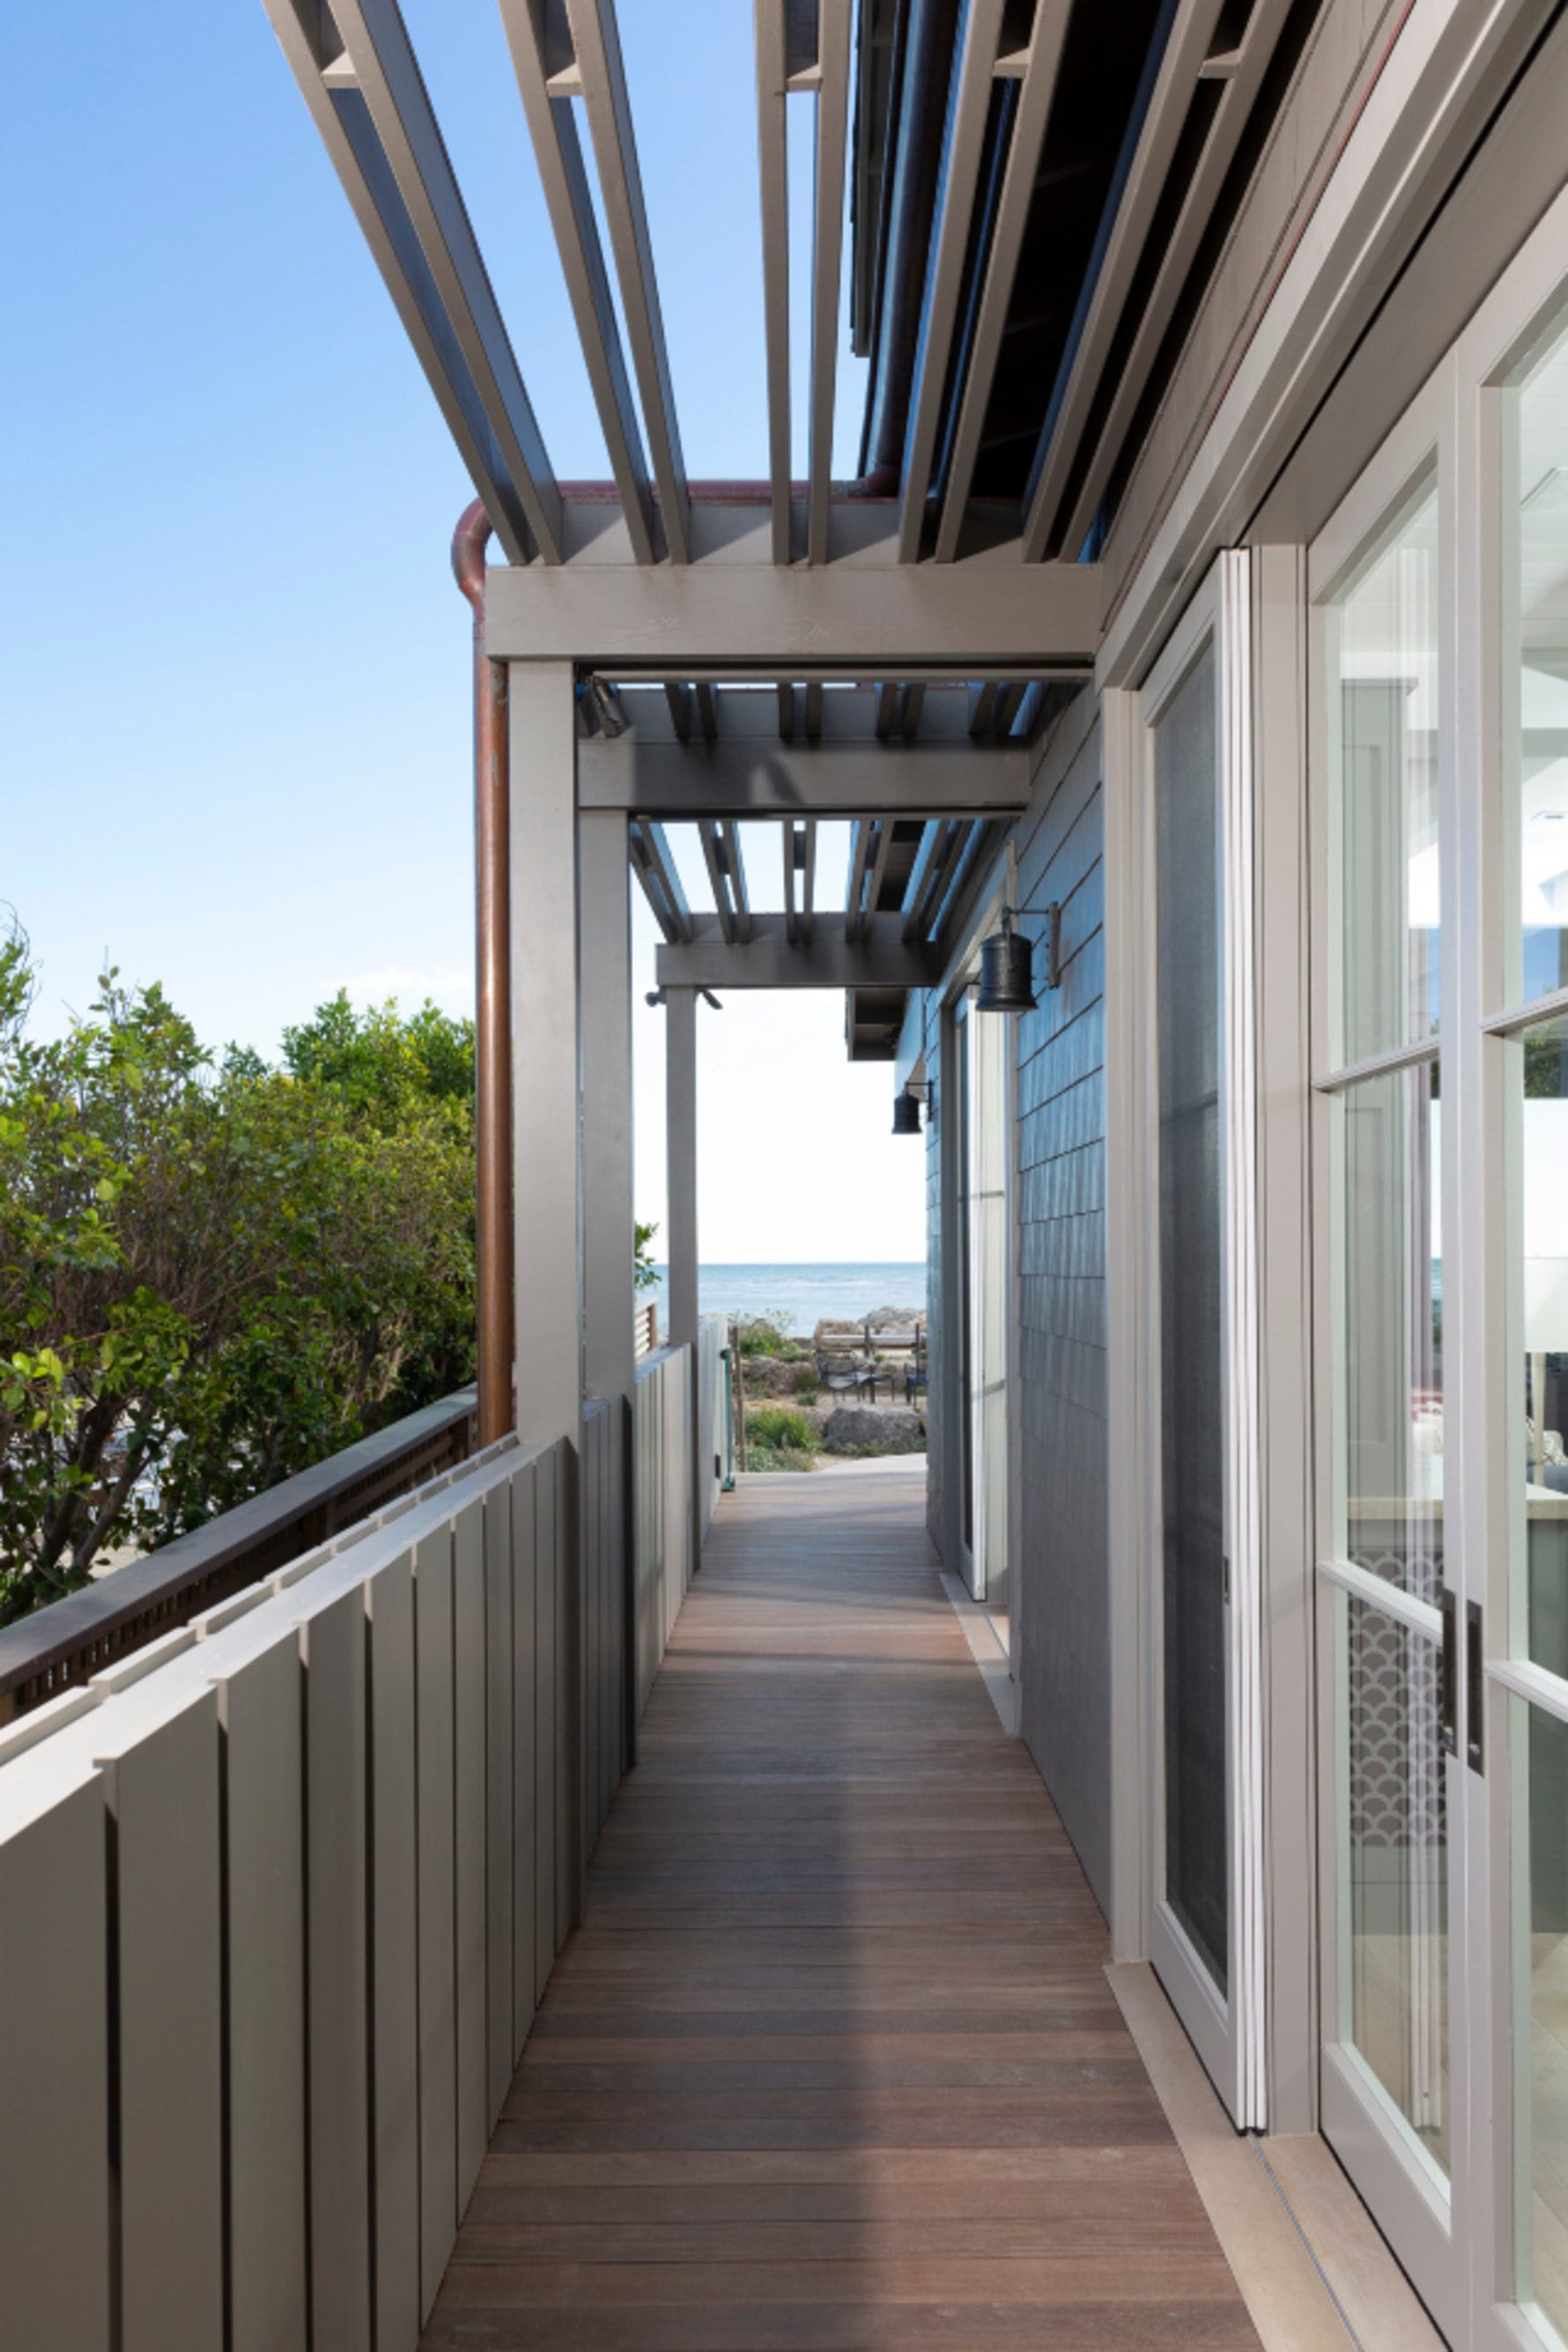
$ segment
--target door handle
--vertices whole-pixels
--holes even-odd
[[[1444,1755],[1458,1756],[1458,1700],[1457,1602],[1455,1593],[1444,1587],[1441,1596],[1442,1641],[1439,1665],[1439,1713],[1440,1744]]]
[[[1484,1703],[1485,1694],[1482,1604],[1473,1600],[1467,1603],[1466,1714],[1466,1760],[1471,1769],[1484,1775]]]

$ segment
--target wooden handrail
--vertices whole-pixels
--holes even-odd
[[[262,1579],[475,1451],[475,1391],[469,1388],[416,1412],[215,1517],[206,1525],[0,1631],[0,1724],[12,1720]]]

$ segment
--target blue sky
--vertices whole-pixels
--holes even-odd
[[[205,1036],[275,1047],[279,1029],[338,987],[466,1001],[471,956],[468,615],[447,569],[451,524],[471,492],[258,1],[140,0],[134,10],[90,0],[77,11],[5,11],[0,49],[10,117],[0,164],[7,232],[0,265],[8,327],[0,477],[5,526],[0,575],[0,898],[16,905],[43,967],[40,1025],[85,1007],[106,950],[132,979],[160,979]],[[687,462],[692,475],[759,475],[765,469],[751,15],[737,0],[681,0],[673,43],[670,0],[622,0],[620,14]],[[704,1048],[704,1255],[911,1257],[921,1248],[918,1150],[891,1144],[888,1076],[844,1065],[840,998],[732,1000]],[[558,475],[607,470],[493,0],[408,0],[406,13]],[[639,1024],[639,1201],[660,1215],[658,1024]],[[853,470],[862,372],[844,350],[837,465]],[[787,1181],[758,1173],[756,1142],[772,1126],[797,1140]],[[640,977],[650,977],[651,932],[638,914]]]

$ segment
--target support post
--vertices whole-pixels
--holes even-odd
[[[696,1346],[698,1320],[698,1225],[696,1183],[696,988],[671,986],[667,990],[667,1190],[669,1344]]]
[[[626,823],[622,814],[589,812],[579,817],[579,927],[584,947],[581,962],[584,1390],[609,1405],[614,1431],[614,1468],[605,1533],[605,1591],[590,1583],[589,1668],[598,1675],[603,1701],[617,1712],[620,1769],[635,1759],[635,1591],[633,1453],[636,1377],[634,1147],[629,874]]]
[[[515,1247],[518,1349],[517,1431],[524,1447],[578,1436],[582,1397],[579,1210],[578,977],[575,776],[576,732],[572,666],[567,662],[512,661],[510,666],[510,830]]]
[[[579,1543],[583,1395],[579,1104],[579,1018],[574,679],[570,662],[515,660],[510,664],[510,845],[517,1431],[524,1449],[566,1441],[552,1562],[539,1562],[535,1667],[553,1711],[556,1809],[553,1950],[580,1910],[583,1876],[582,1697],[583,1608]]]
[[[696,1019],[698,992],[693,987],[669,987],[667,992],[667,1192],[669,1345],[689,1347],[688,1411],[689,1426],[690,1565],[694,1573],[700,1562],[700,1538],[698,1365],[699,1286],[698,1266]]]
[[[510,940],[510,753],[507,664],[488,658],[485,639],[485,547],[492,526],[481,502],[475,500],[458,520],[451,549],[455,578],[473,610],[476,899],[476,1318],[479,1445],[488,1448],[513,1427],[514,1312]]]

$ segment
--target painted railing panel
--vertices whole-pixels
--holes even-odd
[[[241,1592],[344,1531],[375,1522],[390,1503],[426,1487],[432,1476],[467,1460],[475,1449],[475,1404],[471,1388],[416,1412],[237,1506],[109,1576],[0,1630],[0,1726],[38,1706]]]
[[[230,2326],[236,2352],[315,2343],[366,2352],[416,2346],[575,1895],[576,1711],[563,1627],[577,1591],[573,1449],[563,1442],[526,1458],[509,1444],[423,1492],[373,1530],[316,1554],[0,1736],[0,2259],[8,2336],[59,2352],[211,2352]]]
[[[640,1720],[694,1565],[692,1493],[692,1383],[690,1347],[685,1345],[659,1351],[638,1365],[635,1403],[635,1453],[636,1712]]]
[[[640,1713],[692,1571],[722,1443],[718,1325],[691,1349],[664,1351],[640,1367],[633,1412],[590,1401],[580,1437],[524,1454],[508,1439],[0,1729],[0,2263],[6,2339],[70,2352],[277,2352],[311,2341],[344,2352],[415,2352],[543,1987],[579,1901],[581,1873],[625,1767],[633,1696]]]
[[[624,1403],[592,1401],[584,1406],[579,1493],[583,1525],[584,1834],[585,1853],[591,1853],[627,1761],[627,1547],[630,1541],[626,1496],[628,1431]]]

